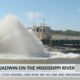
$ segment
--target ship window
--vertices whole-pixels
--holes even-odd
[[[39,32],[39,28],[37,28],[36,31]]]
[[[45,29],[42,31],[45,32]]]

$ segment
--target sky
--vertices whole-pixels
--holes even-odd
[[[45,23],[53,29],[58,30],[75,30],[80,31],[80,0],[0,0],[0,20],[4,18],[4,16],[8,14],[12,14],[16,15],[21,22],[26,26],[24,27],[32,27],[33,24],[39,24],[43,22],[44,22],[44,17],[45,19]]]

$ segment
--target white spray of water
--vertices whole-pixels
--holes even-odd
[[[77,54],[71,53],[69,53],[65,54],[61,52],[50,52],[51,56],[50,58],[76,58],[80,57],[80,55],[76,53]]]
[[[13,14],[8,14],[0,23],[0,54],[1,54],[5,56],[6,59],[6,57],[11,58],[11,56],[13,57],[13,55],[16,55],[14,58],[17,57],[15,58],[19,57],[18,58],[23,56],[23,57],[27,56],[25,57],[48,57],[49,55],[45,53],[45,51],[41,43],[39,42],[41,41],[39,41],[32,35],[25,29],[27,28],[23,28],[25,27],[17,20],[16,16],[12,15]]]
[[[66,54],[59,52],[47,52],[43,47],[42,43],[38,40],[37,39],[35,36],[28,32],[28,31],[17,19],[15,15],[9,14],[4,18],[4,19],[0,21],[0,59],[34,59],[32,58],[39,59],[43,59],[58,58],[75,58],[80,57],[80,55],[78,54],[74,54],[72,53]]]

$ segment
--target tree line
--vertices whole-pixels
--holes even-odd
[[[58,34],[67,35],[76,36],[80,36],[80,31],[67,30],[66,31],[58,30],[52,30],[53,35],[54,34]]]

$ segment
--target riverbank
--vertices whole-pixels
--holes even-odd
[[[71,58],[73,59],[67,58],[56,58],[54,59],[39,59],[41,60],[37,59],[31,59],[27,60],[25,59],[21,60],[21,59],[16,60],[8,59],[2,59],[0,60],[0,64],[80,64],[80,58]]]

